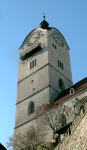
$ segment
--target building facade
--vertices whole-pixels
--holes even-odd
[[[52,102],[56,105],[60,103],[67,106],[71,107],[72,110],[75,111],[75,117],[81,113],[79,111],[81,107],[82,109],[84,104],[82,100],[84,100],[84,102],[87,102],[87,78],[84,79],[73,85],[72,78],[71,67],[70,63],[69,48],[67,44],[63,35],[55,28],[50,28],[44,17],[44,20],[40,23],[40,27],[33,30],[27,35],[19,49],[20,49],[19,62],[18,74],[17,93],[16,109],[15,128],[15,132],[25,131],[25,129],[32,125],[35,125],[35,113],[39,106],[40,106],[44,104],[48,104]],[[53,135],[49,133],[47,139],[51,141],[51,139]],[[63,142],[63,148],[61,145],[55,149],[59,149],[60,150],[64,149],[64,143]],[[59,134],[65,129],[63,128],[59,130],[58,129],[58,134]],[[72,103],[77,100],[77,103],[75,103],[74,108]],[[70,124],[67,120],[68,125],[67,123],[66,129]],[[73,120],[73,114],[70,119]],[[87,105],[86,104],[85,110],[87,109]],[[84,114],[85,118],[87,117]],[[66,145],[65,149],[67,149]],[[68,139],[70,138],[69,136]],[[73,150],[73,146],[72,149]]]

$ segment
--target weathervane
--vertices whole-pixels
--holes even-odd
[[[45,14],[46,13],[43,13],[44,15],[43,17],[45,21]]]

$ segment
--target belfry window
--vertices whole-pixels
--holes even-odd
[[[62,62],[58,60],[58,67],[59,67],[63,70],[64,70],[64,66]]]
[[[30,63],[30,69],[31,69],[36,66],[36,59],[31,62]]]
[[[29,104],[28,109],[28,115],[30,115],[30,114],[34,113],[34,102],[31,101]]]

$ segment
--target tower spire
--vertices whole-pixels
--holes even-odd
[[[50,28],[49,26],[48,28],[49,24],[46,20],[45,22],[45,13],[43,13],[44,15],[43,16],[44,20],[40,23],[40,27],[44,29],[50,29]]]

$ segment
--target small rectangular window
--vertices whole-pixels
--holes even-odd
[[[33,65],[34,68],[34,59],[32,63]]]
[[[35,60],[35,67],[36,65],[36,58]]]
[[[33,68],[33,60],[31,63],[31,68]]]
[[[61,60],[60,62],[60,69],[61,67]]]
[[[64,64],[63,66],[63,71],[64,69]]]
[[[56,46],[55,44],[55,48],[56,50]]]
[[[63,62],[62,64],[62,71],[63,69]]]
[[[30,63],[30,70],[31,68],[31,61]]]
[[[59,59],[58,61],[58,67],[59,65]]]

